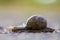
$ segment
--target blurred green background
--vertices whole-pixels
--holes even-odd
[[[26,21],[27,18],[33,15],[41,15],[45,17],[49,23],[55,24],[59,24],[60,23],[59,19],[60,21],[60,0],[0,0],[0,25],[2,26],[13,25],[17,25],[25,21]]]

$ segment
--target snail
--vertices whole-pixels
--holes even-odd
[[[35,16],[32,16],[27,19],[26,26],[24,28],[18,28],[18,27],[16,27],[12,29],[12,32],[17,32],[17,31],[20,31],[21,32],[22,29],[23,31],[28,31],[29,30],[29,32],[35,32],[36,31],[37,32],[39,30],[39,32],[53,32],[54,31],[54,29],[50,28],[47,27],[47,20],[44,17],[38,16],[35,15]],[[37,30],[37,31],[36,31]]]

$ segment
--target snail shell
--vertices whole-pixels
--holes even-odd
[[[26,29],[33,30],[38,30],[43,29],[47,27],[47,20],[40,16],[35,16],[37,15],[33,16],[29,18],[28,19],[26,25]]]

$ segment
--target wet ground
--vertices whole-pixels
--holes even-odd
[[[56,30],[53,32],[52,33],[48,32],[47,33],[41,32],[26,32],[14,33],[10,31],[5,29],[3,31],[1,28],[0,33],[0,40],[60,40],[60,30]]]
[[[24,33],[14,33],[4,34],[0,34],[0,40],[60,40],[60,33],[26,33],[22,32]]]

